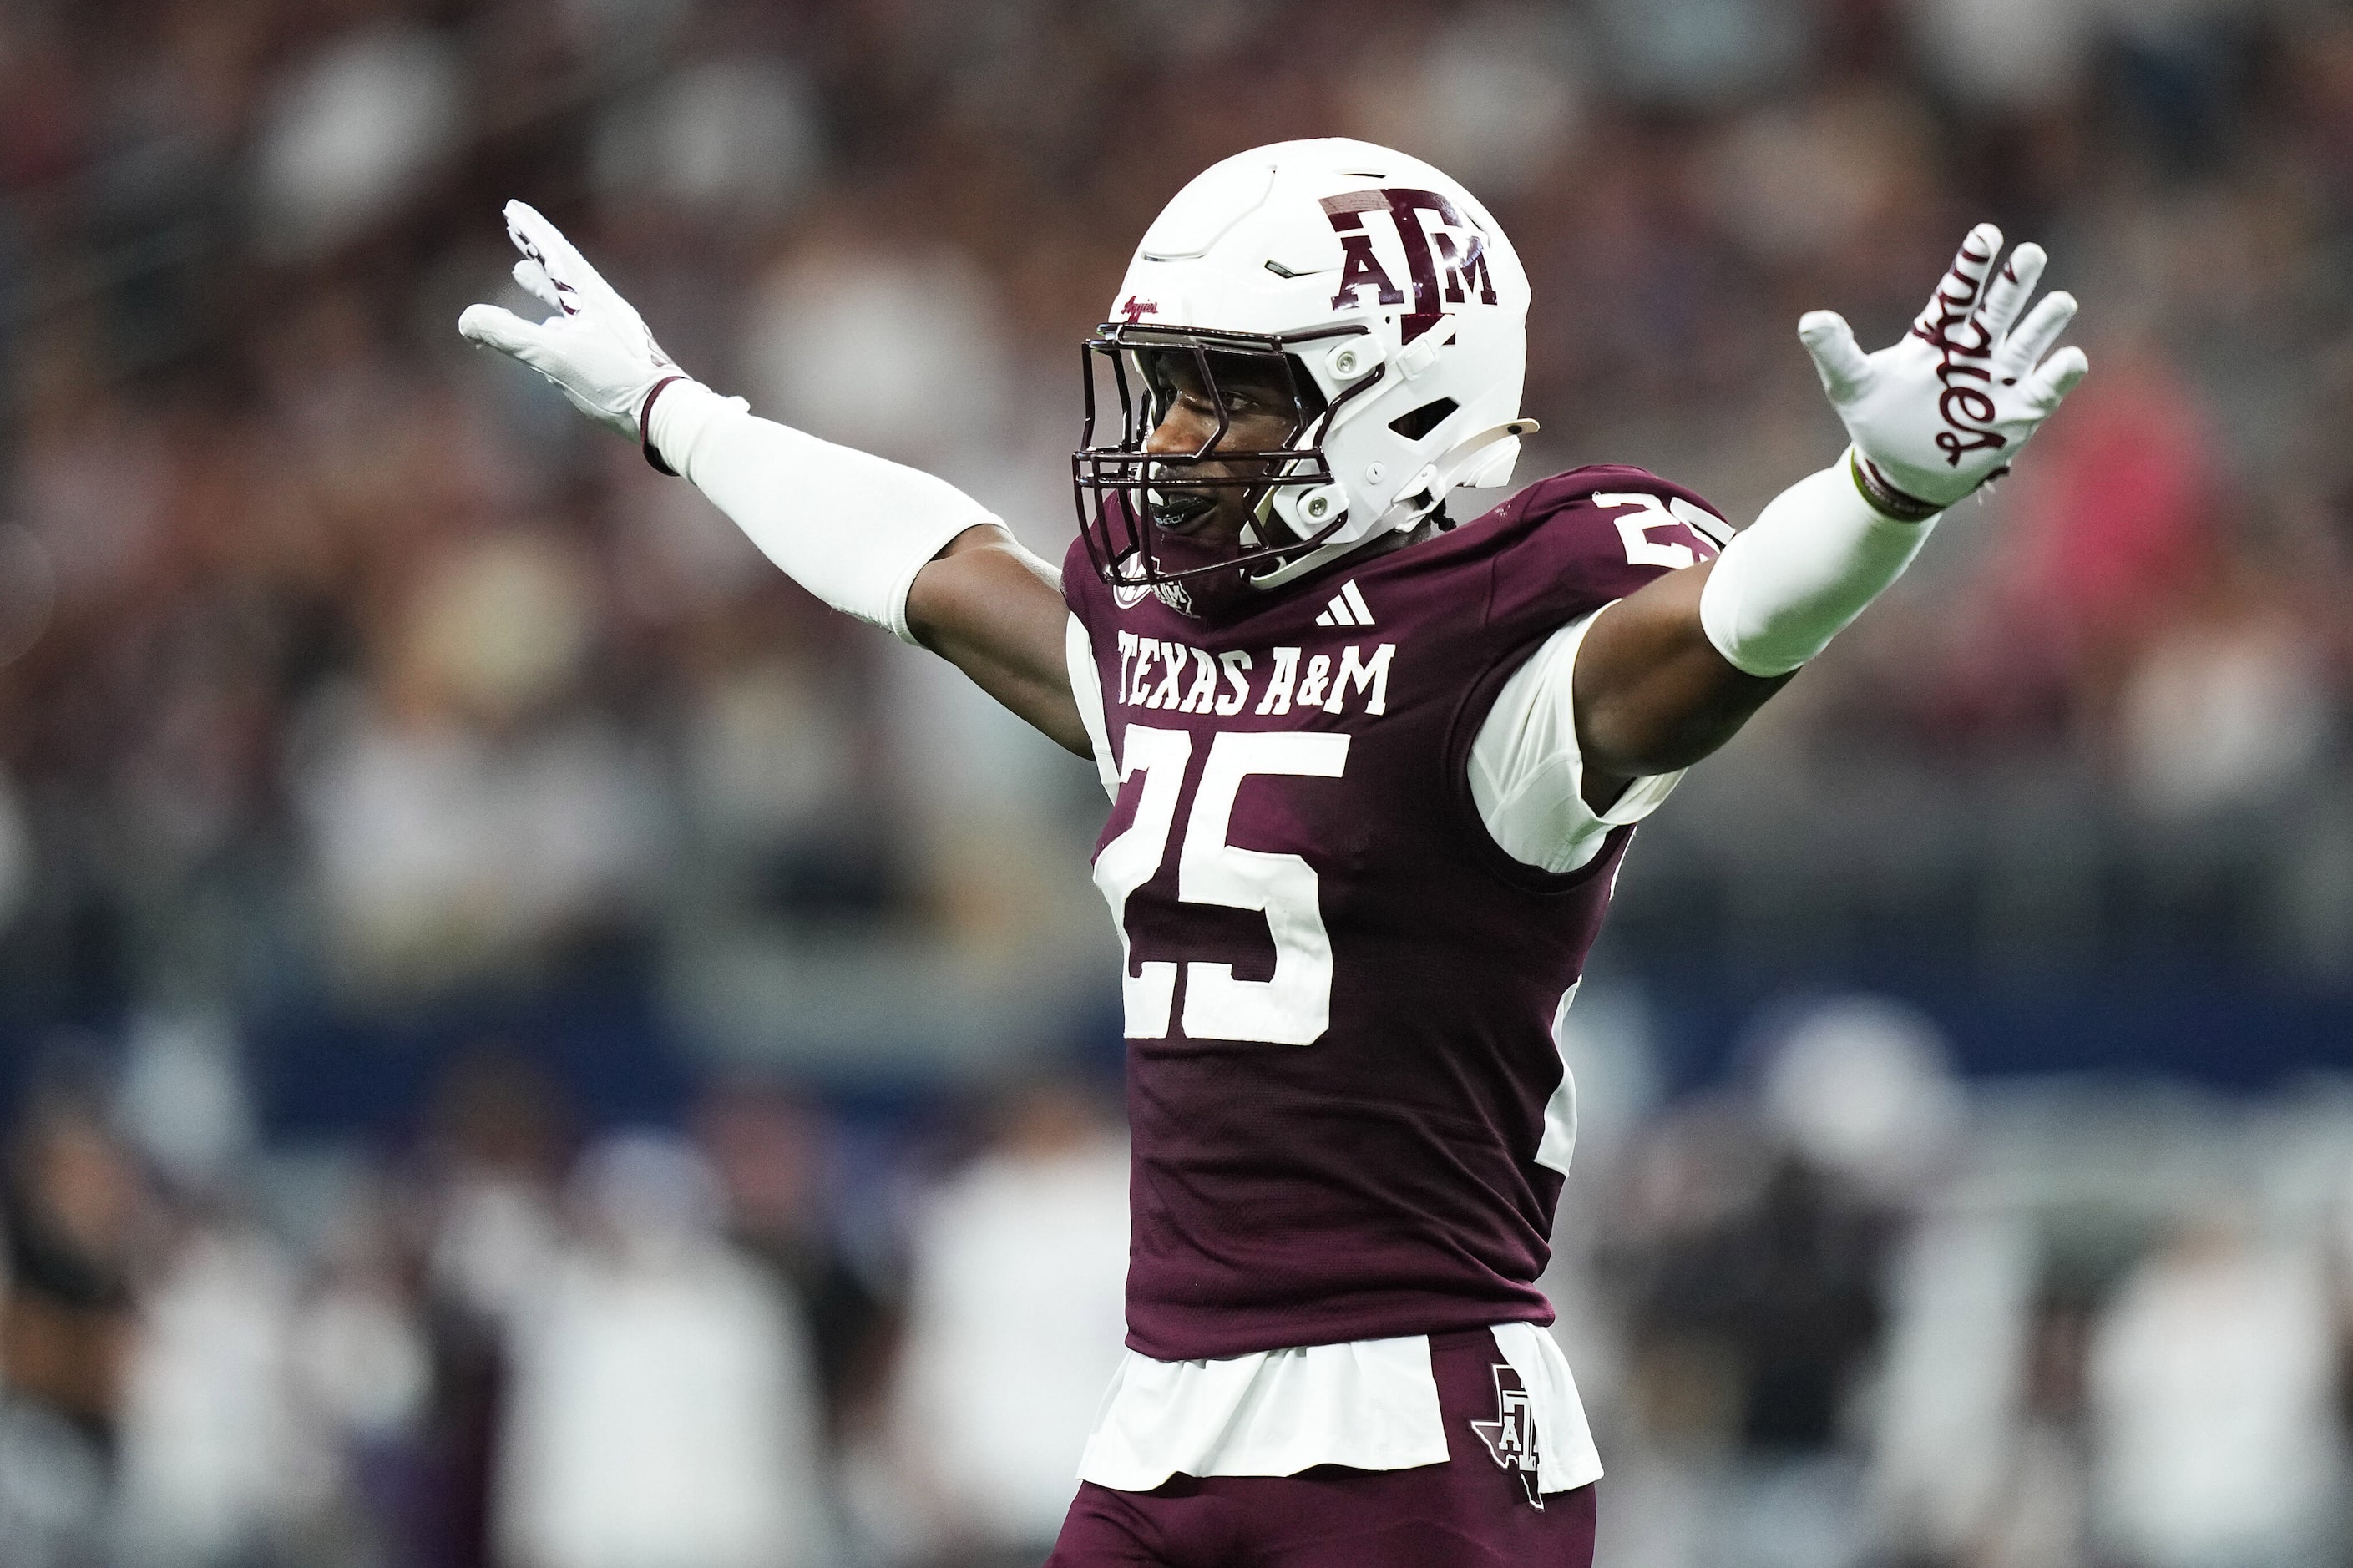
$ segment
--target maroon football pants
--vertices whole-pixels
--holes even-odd
[[[1082,1481],[1046,1568],[1590,1568],[1595,1539],[1595,1486],[1545,1497],[1541,1510],[1530,1504],[1519,1475],[1497,1466],[1470,1423],[1497,1416],[1494,1341],[1484,1330],[1432,1336],[1432,1360],[1451,1457],[1446,1463],[1391,1472],[1322,1465],[1290,1477],[1176,1477],[1150,1492],[1123,1492]]]

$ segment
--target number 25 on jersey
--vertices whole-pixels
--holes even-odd
[[[1345,767],[1351,738],[1343,732],[1215,732],[1184,827],[1176,867],[1179,901],[1263,912],[1276,952],[1272,975],[1263,982],[1236,979],[1232,964],[1198,961],[1186,963],[1182,1029],[1189,1038],[1305,1046],[1320,1038],[1328,1027],[1333,962],[1314,868],[1296,855],[1244,849],[1226,842],[1240,784],[1254,774],[1339,778]],[[1125,911],[1130,897],[1160,871],[1178,815],[1179,797],[1196,740],[1188,731],[1128,725],[1120,782],[1143,777],[1131,825],[1100,850],[1092,875],[1109,903],[1121,937],[1126,1037],[1155,1040],[1168,1037],[1179,965],[1170,961],[1132,962]]]

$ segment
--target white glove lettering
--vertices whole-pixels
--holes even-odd
[[[1996,343],[1991,328],[1973,315],[1984,293],[1981,279],[1963,272],[1962,264],[1985,265],[1992,256],[1971,248],[1978,236],[1973,234],[1921,318],[1910,329],[1942,354],[1937,374],[1944,386],[1937,406],[1948,428],[1936,433],[1936,444],[1956,468],[1964,453],[1984,447],[2001,448],[2008,444],[2000,432],[1990,427],[1997,416],[1995,403],[1985,388],[1955,384],[1956,377],[1973,377],[1990,385],[1991,372],[1988,365]]]
[[[1855,479],[1876,507],[1900,518],[1929,516],[2007,471],[2018,450],[2089,368],[2082,349],[2049,350],[2077,310],[2076,300],[2065,292],[2052,292],[2020,319],[2048,259],[2038,245],[2021,244],[1997,273],[1992,266],[2003,244],[2000,230],[1988,223],[1973,229],[1926,308],[1901,342],[1865,357],[1845,321],[1832,311],[1811,311],[1799,322],[1800,337],[1853,444]]]

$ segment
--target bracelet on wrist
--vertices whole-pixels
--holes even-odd
[[[666,461],[653,443],[650,429],[650,415],[656,401],[667,387],[688,378],[681,374],[674,374],[658,381],[647,393],[639,407],[638,416],[642,454],[649,464],[658,472],[668,477],[678,477],[678,471]]]
[[[1849,469],[1858,490],[1873,509],[1895,521],[1918,523],[1939,514],[1946,507],[1923,500],[1894,486],[1860,451],[1850,451]]]

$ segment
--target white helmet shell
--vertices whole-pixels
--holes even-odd
[[[1460,484],[1505,484],[1529,422],[1521,416],[1529,284],[1514,248],[1489,213],[1461,184],[1419,158],[1357,140],[1315,139],[1270,144],[1214,163],[1184,187],[1148,228],[1125,275],[1110,319],[1155,327],[1292,336],[1334,328],[1361,328],[1301,353],[1301,363],[1335,414],[1319,441],[1334,481],[1345,493],[1346,519],[1330,529],[1330,496],[1287,487],[1273,492],[1270,509],[1300,541],[1324,534],[1316,563],[1377,534],[1415,525]],[[1256,580],[1269,586],[1309,564],[1303,560]],[[1377,374],[1380,381],[1343,403],[1342,394]]]

